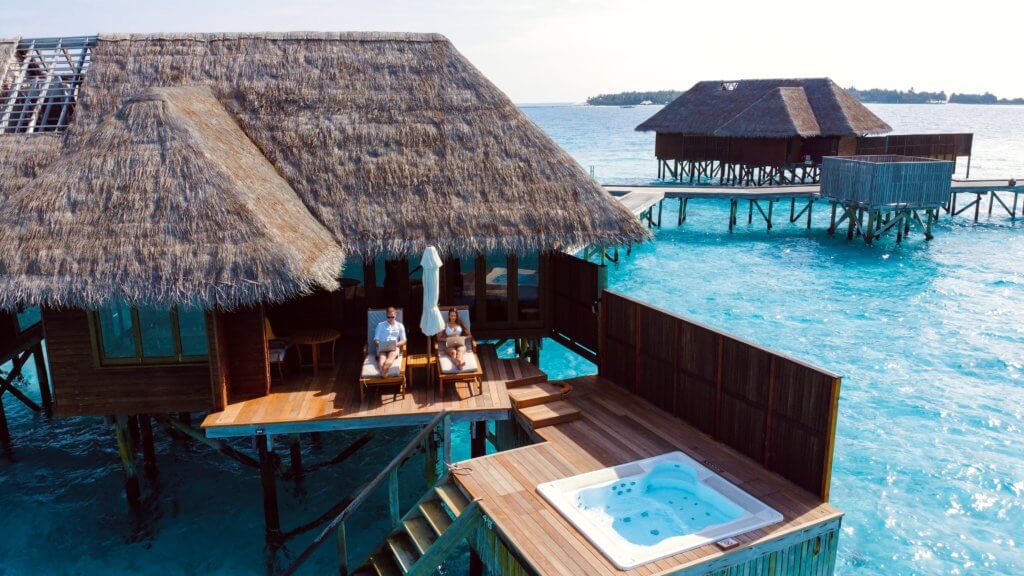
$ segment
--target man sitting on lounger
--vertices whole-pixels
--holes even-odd
[[[386,312],[386,321],[381,322],[376,326],[374,334],[374,345],[377,352],[377,364],[382,377],[387,377],[393,364],[398,356],[400,348],[406,344],[407,337],[404,325],[397,321],[397,311],[395,307],[387,307]]]

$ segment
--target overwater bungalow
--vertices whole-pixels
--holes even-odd
[[[747,185],[800,184],[818,182],[822,157],[889,154],[951,160],[966,156],[969,170],[972,134],[912,134],[878,136],[892,131],[891,127],[844,89],[828,78],[799,79],[747,79],[731,81],[701,81],[639,125],[637,131],[656,132],[655,155],[658,160],[658,177],[666,180]]]
[[[124,35],[0,42],[5,69],[0,100],[0,306],[5,312],[4,357],[19,367],[34,355],[56,416],[109,416],[120,448],[129,502],[139,499],[134,442],[152,457],[152,420],[260,467],[268,541],[281,546],[273,436],[287,438],[293,471],[304,434],[418,425],[422,429],[345,507],[324,518],[324,531],[282,571],[291,574],[327,539],[337,542],[341,572],[429,574],[468,539],[474,574],[832,573],[842,513],[827,503],[840,377],[604,289],[604,268],[564,252],[579,246],[610,246],[643,241],[649,233],[440,35],[387,33],[276,34]],[[439,304],[454,307],[474,340],[475,366],[455,367],[416,328],[436,273]],[[349,558],[345,523],[373,490],[387,486],[391,531],[369,558]],[[541,341],[550,337],[597,364],[598,373],[552,383],[538,366]],[[400,313],[409,331],[398,377],[380,373],[369,350],[378,344],[367,332]],[[430,457],[431,485],[416,502],[400,502],[397,482],[408,456],[420,448]],[[451,427],[463,422],[472,428],[472,461],[451,462]],[[584,499],[614,514],[615,496],[641,508],[606,521],[585,512]],[[217,439],[253,437],[258,459],[241,454]],[[422,255],[430,246],[442,256],[440,272]],[[513,340],[516,357],[498,357],[498,344]],[[190,425],[190,413],[204,416],[198,429]]]

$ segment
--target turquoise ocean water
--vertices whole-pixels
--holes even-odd
[[[978,223],[943,218],[931,243],[915,235],[899,247],[889,239],[870,247],[826,236],[826,212],[818,211],[812,231],[783,223],[770,233],[757,225],[727,234],[725,205],[712,201],[691,202],[687,224],[675,228],[675,203],[666,203],[665,228],[608,274],[611,287],[844,375],[831,501],[846,513],[836,573],[847,575],[916,574],[1024,574],[1024,242],[1024,225],[997,214]],[[257,473],[200,447],[181,444],[158,432],[159,476],[147,499],[147,521],[134,521],[125,510],[112,430],[97,418],[46,420],[4,397],[17,451],[13,463],[0,459],[0,574],[246,574],[264,572],[262,514]],[[572,106],[527,106],[525,112],[602,182],[647,182],[654,176],[653,136],[631,130],[657,108],[596,108]],[[1024,107],[872,105],[898,131],[972,131],[976,133],[971,177],[1024,177]],[[384,432],[345,466],[310,473],[300,488],[280,484],[285,528],[311,520],[368,479],[413,433],[405,429]],[[542,367],[555,378],[593,370],[587,363],[549,342],[542,352]],[[363,551],[383,528],[383,494],[349,528]],[[306,446],[306,462],[328,459],[359,435],[325,435],[322,446]],[[335,551],[330,545],[310,563],[308,574],[335,570]],[[412,498],[423,486],[418,462],[411,462],[402,492]],[[456,456],[468,454],[466,430],[459,429]],[[35,397],[31,367],[22,388]],[[309,538],[288,545],[294,553]]]

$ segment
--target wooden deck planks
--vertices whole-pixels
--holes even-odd
[[[580,409],[580,420],[548,426],[534,431],[544,442],[471,460],[465,465],[473,471],[455,478],[471,498],[481,498],[484,509],[507,540],[541,575],[626,574],[633,576],[661,574],[716,559],[735,551],[723,552],[716,546],[705,546],[625,572],[618,570],[534,490],[537,484],[678,449],[720,470],[722,475],[783,514],[784,522],[739,536],[741,550],[841,516],[841,512],[811,494],[643,400],[592,376],[569,380],[573,391],[565,400]]]
[[[409,387],[403,398],[392,387],[368,391],[365,400],[360,402],[357,375],[362,359],[360,350],[339,351],[339,366],[322,370],[318,376],[306,371],[294,375],[284,382],[275,381],[268,396],[229,404],[223,411],[211,413],[201,425],[211,437],[250,435],[258,428],[267,433],[290,433],[336,429],[417,424],[428,420],[443,409],[456,414],[480,413],[480,419],[503,419],[508,417],[511,406],[505,382],[518,374],[534,377],[540,370],[518,359],[498,359],[493,346],[481,345],[477,353],[485,374],[480,387],[459,383],[446,385],[443,399],[439,395],[437,386],[420,383]]]

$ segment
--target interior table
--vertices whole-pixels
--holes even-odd
[[[309,329],[301,331],[291,335],[290,338],[297,347],[300,365],[302,365],[302,345],[308,345],[311,349],[311,359],[314,375],[318,374],[319,368],[319,351],[321,345],[329,343],[331,352],[331,367],[335,362],[335,353],[336,343],[341,334],[338,330],[327,328],[321,328],[317,329]]]

